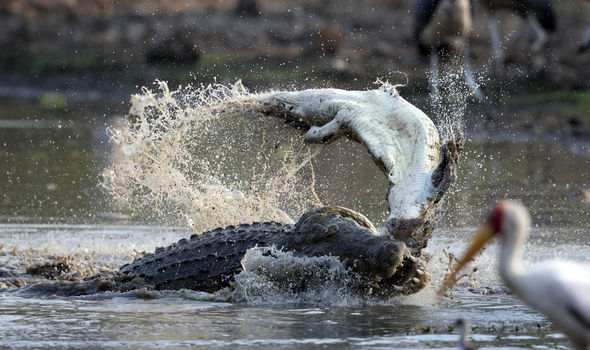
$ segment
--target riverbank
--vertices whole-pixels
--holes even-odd
[[[174,0],[163,4],[145,1],[96,1],[92,6],[75,0],[29,0],[0,4],[0,22],[7,24],[0,36],[0,95],[32,98],[42,104],[61,106],[98,101],[121,105],[143,86],[150,87],[155,79],[168,81],[171,87],[189,84],[232,83],[239,79],[252,90],[288,88],[335,87],[349,89],[368,89],[378,77],[394,82],[409,82],[402,92],[406,98],[428,110],[427,60],[417,54],[412,32],[413,2],[408,0],[336,1],[259,1],[258,12],[236,11],[236,1],[201,1],[189,4]],[[490,50],[488,26],[489,20],[476,5],[471,45],[476,73],[493,109],[494,121],[485,120],[483,107],[473,101],[467,111],[466,126],[477,131],[505,131],[509,129],[533,135],[558,135],[562,137],[590,138],[590,53],[577,54],[577,45],[590,11],[574,2],[556,2],[559,30],[552,36],[547,54],[547,63],[541,71],[532,68],[529,45],[533,36],[527,22],[506,12],[501,15],[507,64],[502,72],[496,71]]]

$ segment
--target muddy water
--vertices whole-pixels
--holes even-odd
[[[494,258],[498,247],[492,246],[475,261],[478,271],[467,278],[450,294],[454,297],[436,303],[431,287],[416,296],[386,302],[360,299],[336,293],[332,299],[306,304],[279,296],[242,303],[229,303],[223,293],[214,295],[192,292],[106,294],[76,297],[37,296],[25,293],[0,292],[0,348],[188,348],[355,348],[378,349],[455,348],[457,337],[451,326],[457,317],[468,317],[474,327],[471,338],[477,345],[491,349],[528,348],[550,349],[570,347],[568,342],[545,317],[525,306],[508,294],[496,276]],[[78,108],[69,111],[39,109],[34,101],[2,100],[0,105],[0,263],[2,276],[56,256],[68,256],[76,262],[79,276],[89,275],[101,269],[112,269],[133,259],[136,252],[149,251],[190,234],[192,230],[181,220],[170,220],[119,206],[99,185],[99,175],[111,162],[111,151],[104,127],[120,123],[120,115],[104,106]],[[446,267],[447,253],[459,253],[489,204],[500,197],[519,198],[530,208],[535,226],[525,256],[527,266],[548,258],[563,258],[583,262],[590,261],[590,205],[582,201],[589,186],[590,157],[572,153],[565,147],[519,138],[512,141],[503,137],[501,141],[478,138],[467,142],[458,181],[446,201],[428,251],[432,256],[430,267],[436,285]],[[324,204],[338,204],[354,208],[366,214],[378,225],[386,218],[385,182],[362,148],[352,142],[342,141],[320,149],[313,161],[316,193]],[[272,144],[273,149],[282,149],[279,140]]]

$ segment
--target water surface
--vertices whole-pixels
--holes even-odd
[[[451,326],[457,317],[467,317],[473,325],[472,341],[485,349],[533,348],[544,349],[568,349],[569,343],[546,318],[508,294],[496,275],[495,257],[498,249],[494,244],[476,260],[477,272],[457,286],[449,298],[437,303],[432,288],[410,297],[387,301],[378,301],[339,296],[311,305],[278,297],[272,302],[228,303],[222,293],[214,295],[196,292],[112,293],[75,297],[33,296],[22,293],[0,292],[0,347],[13,348],[242,348],[297,349],[301,348],[410,349],[425,348],[454,349],[458,338]],[[59,256],[67,256],[79,262],[81,273],[92,274],[103,268],[112,269],[132,260],[135,254],[168,244],[191,234],[190,228],[180,222],[162,220],[118,206],[99,186],[100,173],[110,162],[111,149],[104,129],[120,122],[121,115],[113,112],[105,114],[106,107],[80,107],[70,111],[39,109],[32,100],[0,100],[0,267],[18,269]],[[527,266],[548,258],[561,258],[584,262],[590,260],[590,205],[582,200],[590,185],[586,169],[590,169],[588,156],[571,153],[567,147],[524,138],[513,141],[468,140],[457,183],[446,198],[437,228],[427,250],[432,256],[429,266],[436,285],[447,267],[447,253],[459,254],[490,204],[500,198],[518,198],[530,208],[534,226],[525,256]],[[380,226],[386,216],[385,181],[360,146],[349,141],[342,141],[322,148],[314,160],[317,193],[324,204],[337,204],[356,208]]]

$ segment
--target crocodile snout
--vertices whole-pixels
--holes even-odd
[[[378,268],[382,271],[378,274],[384,279],[389,279],[395,274],[397,270],[402,264],[403,259],[406,248],[404,242],[386,242],[381,249],[378,255]]]
[[[408,219],[402,218],[397,218],[391,219],[387,222],[386,226],[387,230],[392,237],[398,240],[404,240],[409,237],[413,236],[425,223],[424,219],[420,217],[416,218],[412,218]]]

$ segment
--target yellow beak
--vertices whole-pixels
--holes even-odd
[[[445,278],[442,285],[437,294],[441,297],[448,290],[455,281],[457,273],[472,259],[493,236],[494,232],[492,228],[489,224],[483,224],[480,228],[476,234],[472,242],[465,252],[463,256],[457,263],[449,274]]]

